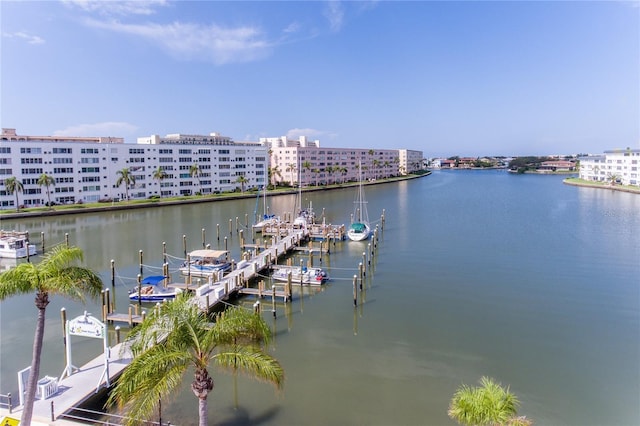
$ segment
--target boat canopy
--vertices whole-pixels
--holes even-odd
[[[354,223],[350,226],[350,229],[356,232],[365,232],[366,230],[366,225],[362,223],[358,222]]]
[[[146,285],[156,285],[169,277],[163,276],[148,276],[141,281],[141,284]]]
[[[228,252],[224,250],[218,250],[203,249],[199,250],[195,250],[189,253],[190,257],[192,258],[196,257],[203,258],[219,258],[226,255]]]

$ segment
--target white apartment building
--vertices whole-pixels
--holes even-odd
[[[580,162],[579,178],[591,181],[610,181],[614,178],[619,184],[640,186],[640,149],[632,149],[628,148],[605,151],[603,155],[590,155],[577,158]]]
[[[207,135],[193,135],[173,134],[162,137],[155,135],[139,139],[137,144],[124,143],[123,138],[102,137],[96,138],[53,136],[27,136],[17,135],[15,129],[1,129],[0,146],[0,209],[15,209],[15,194],[9,194],[4,185],[5,178],[14,177],[24,186],[22,192],[18,194],[19,204],[26,206],[43,206],[47,201],[47,189],[36,182],[43,173],[55,178],[55,184],[49,188],[52,203],[63,204],[126,199],[127,191],[130,199],[216,193],[239,190],[243,185],[237,180],[244,176],[244,189],[267,185],[268,173],[268,149],[258,143],[245,142],[236,144],[230,138],[214,133]],[[135,184],[125,188],[125,184],[116,187],[119,172],[126,168],[135,179]],[[162,170],[165,174],[161,179],[157,170]]]
[[[372,180],[394,176],[404,175],[422,169],[423,156],[421,151],[405,150],[370,149],[348,148],[329,148],[321,147],[319,141],[308,141],[304,136],[297,140],[290,140],[283,136],[278,138],[261,138],[260,143],[268,147],[270,155],[271,184],[284,183],[297,186],[300,182],[302,186],[313,185],[321,185],[357,181],[361,171],[363,180]]]

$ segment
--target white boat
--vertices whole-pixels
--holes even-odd
[[[358,189],[355,202],[354,213],[352,218],[353,222],[351,223],[347,232],[347,237],[353,241],[362,241],[368,239],[371,232],[365,198],[361,175],[362,171],[361,165],[359,168],[359,180]]]
[[[228,251],[224,250],[218,250],[203,249],[199,250],[195,250],[189,253],[188,259],[179,269],[183,275],[189,275],[195,277],[212,277],[217,278],[222,273],[229,270],[231,267],[231,263],[228,259]]]
[[[150,302],[158,302],[175,298],[177,294],[183,291],[177,288],[168,288],[164,286],[164,281],[169,277],[163,276],[150,276],[145,278],[141,281],[139,286],[129,292],[129,298],[131,301]]]
[[[12,231],[6,231],[2,230],[0,233],[0,257],[15,259],[27,257],[27,253],[30,256],[35,256],[37,253],[37,247],[33,244],[29,244],[29,236],[28,232]]]
[[[263,213],[259,221],[252,226],[253,230],[258,233],[262,231],[265,226],[269,226],[278,224],[280,222],[280,218],[274,214],[268,214],[267,197],[267,188],[265,185],[263,196],[263,205],[262,209]],[[257,216],[260,194],[258,192],[258,196],[256,202],[256,214]]]
[[[305,266],[301,267],[289,266],[274,266],[275,270],[272,275],[272,278],[277,281],[287,282],[290,272],[291,274],[292,284],[301,283],[311,285],[321,285],[328,281],[329,277],[323,269],[319,268],[308,268]]]

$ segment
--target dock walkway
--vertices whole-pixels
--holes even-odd
[[[95,395],[98,391],[106,386],[106,378],[103,374],[105,366],[105,354],[100,355],[79,368],[71,376],[66,376],[58,382],[58,392],[48,398],[34,401],[32,425],[49,425],[72,424],[72,422],[58,420],[61,415],[70,411]],[[132,361],[132,354],[122,343],[110,348],[108,361],[109,365],[108,371],[109,383],[113,385],[114,381]],[[22,413],[23,406],[13,407],[10,417],[19,419]]]
[[[255,254],[249,259],[240,261],[235,269],[218,281],[213,283],[207,283],[197,288],[193,300],[200,308],[207,311],[211,309],[217,304],[226,300],[231,296],[240,292],[247,294],[262,294],[266,297],[271,295],[270,290],[260,293],[247,288],[246,283],[251,279],[259,276],[259,273],[270,267],[273,263],[277,263],[278,258],[293,250],[303,239],[308,238],[308,232],[304,229],[289,230],[289,233],[282,237],[276,236],[272,245],[260,252],[256,250]],[[278,292],[278,297],[287,297],[283,292]]]

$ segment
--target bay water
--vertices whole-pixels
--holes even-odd
[[[475,385],[485,375],[509,386],[522,402],[519,412],[541,425],[640,425],[640,195],[564,185],[561,176],[512,175],[504,171],[437,171],[426,178],[365,187],[369,217],[380,228],[382,211],[386,219],[357,307],[353,306],[352,278],[371,242],[342,242],[331,245],[331,253],[313,261],[327,270],[332,279],[323,288],[296,290],[292,304],[278,303],[274,319],[269,299],[262,300],[263,314],[275,334],[268,350],[283,364],[286,377],[283,391],[277,393],[269,385],[211,369],[216,385],[208,400],[210,425],[453,425],[446,412],[452,395],[461,384]],[[2,229],[29,230],[36,242],[43,231],[48,246],[63,242],[67,233],[70,243],[84,249],[85,265],[97,271],[111,289],[110,260],[116,264],[116,312],[128,311],[127,290],[135,286],[142,250],[145,276],[161,273],[163,241],[173,270],[183,256],[183,234],[190,250],[202,247],[202,234],[213,249],[228,247],[234,259],[240,259],[239,237],[234,225],[252,217],[257,207],[255,198],[193,205],[2,221]],[[0,392],[17,394],[17,371],[29,365],[36,317],[33,294],[0,301]],[[99,304],[82,305],[54,296],[48,308],[41,375],[59,376],[65,366],[60,309],[64,307],[70,319],[87,311],[100,318]],[[331,224],[349,224],[356,188],[304,193],[303,206],[309,204]],[[197,400],[188,388],[193,376],[187,373],[180,392],[163,403],[163,420],[178,425],[197,425]],[[101,341],[80,338],[73,341],[74,365],[80,365],[101,354]],[[296,203],[294,195],[270,197],[271,213],[292,211]],[[242,298],[236,302],[250,308],[256,299]]]

